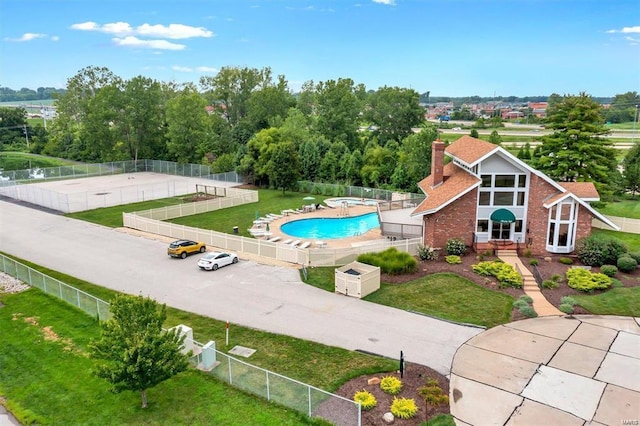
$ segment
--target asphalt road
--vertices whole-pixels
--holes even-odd
[[[166,256],[166,243],[154,239],[133,235],[116,230],[6,202],[0,200],[0,250],[44,266],[94,283],[101,286],[131,294],[142,294],[173,307],[236,324],[353,350],[361,350],[398,359],[402,349],[406,361],[426,365],[448,375],[455,350],[470,338],[479,333],[481,329],[462,326],[320,290],[301,283],[297,268],[265,265],[241,258],[239,263],[211,272],[199,270],[196,265],[199,256],[195,255],[183,260]]]

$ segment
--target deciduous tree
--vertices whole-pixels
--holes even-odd
[[[184,336],[175,331],[163,331],[162,326],[166,318],[166,306],[157,304],[154,300],[140,296],[117,295],[111,303],[110,308],[112,318],[101,324],[102,329],[100,338],[92,341],[90,345],[92,357],[105,362],[98,365],[96,375],[110,382],[115,393],[127,390],[141,392],[142,407],[147,408],[147,390],[185,370],[188,368],[188,356],[180,352],[184,345]]]

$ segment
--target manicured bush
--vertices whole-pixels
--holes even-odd
[[[438,251],[434,248],[430,246],[419,245],[417,249],[417,254],[419,258],[423,261],[432,260],[437,260],[438,258]]]
[[[534,318],[538,316],[533,307],[529,306],[527,306],[519,308],[519,312],[523,315],[529,318]]]
[[[528,248],[523,251],[523,256],[527,258],[528,258],[532,256],[532,250],[529,248]]]
[[[391,413],[398,418],[407,419],[414,417],[416,414],[418,409],[414,399],[400,398],[394,397],[393,401],[390,408]]]
[[[615,276],[618,271],[617,267],[613,265],[602,265],[600,269],[600,272],[608,276],[608,277],[612,277]]]
[[[551,278],[551,280],[557,283],[559,283],[563,281],[563,276],[559,274],[553,274]]]
[[[529,303],[523,300],[519,299],[515,301],[514,301],[512,305],[514,308],[519,309],[523,307],[529,306]]]
[[[386,376],[381,379],[380,386],[381,390],[388,394],[395,395],[399,393],[402,389],[402,381],[394,376]]]
[[[449,255],[445,257],[445,261],[449,264],[461,264],[462,262],[461,258],[457,255]]]
[[[574,311],[573,305],[567,304],[560,304],[559,309],[562,312],[568,314],[572,314]]]
[[[578,291],[591,292],[597,290],[606,289],[611,286],[611,278],[601,273],[593,273],[585,269],[579,268],[572,268],[567,271],[566,275],[568,286]]]
[[[565,296],[561,298],[561,304],[568,304],[572,306],[576,305],[577,303],[577,301],[573,298],[569,296]]]
[[[360,402],[362,410],[369,410],[373,408],[377,405],[377,401],[375,397],[372,393],[365,390],[355,392],[353,399],[356,402]]]
[[[638,262],[630,256],[625,255],[618,258],[617,262],[617,266],[620,271],[626,273],[631,272],[636,270],[638,265]]]
[[[637,263],[640,264],[640,252],[631,252],[626,254],[630,255],[629,256],[635,260],[636,260]]]
[[[558,282],[549,279],[542,281],[542,287],[546,289],[555,289],[559,287],[559,286]]]
[[[466,253],[466,246],[463,240],[459,238],[452,238],[447,240],[445,250],[448,255],[456,255],[461,256]]]
[[[537,259],[531,259],[529,263],[533,266],[537,266],[539,263]]]
[[[358,256],[357,261],[363,263],[375,266],[380,267],[381,272],[392,275],[409,274],[415,272],[418,266],[418,261],[408,253],[399,251],[394,247],[392,247],[384,251],[376,253],[365,253]]]
[[[472,270],[476,273],[483,276],[495,276],[499,281],[501,286],[508,286],[510,287],[521,288],[523,284],[523,278],[512,266],[500,261],[485,261],[474,265],[472,265]]]
[[[575,262],[570,258],[566,257],[561,257],[560,259],[559,257],[559,262],[566,265],[571,265]]]
[[[523,300],[528,303],[532,303],[533,301],[532,297],[526,294],[519,297],[520,300]]]
[[[615,264],[618,258],[623,254],[627,252],[626,246],[618,239],[604,235],[594,234],[585,238],[578,240],[576,244],[576,253],[579,260],[586,265],[591,266],[600,266],[606,264]]]

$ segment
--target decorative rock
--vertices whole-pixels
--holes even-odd
[[[15,293],[23,291],[29,288],[30,286],[15,278],[9,275],[4,273],[0,273],[0,293]]]
[[[376,377],[372,378],[367,380],[368,385],[376,385],[380,384],[380,378]]]
[[[395,419],[393,414],[390,412],[386,412],[383,416],[382,418],[385,423],[387,424],[391,424],[393,423]]]
[[[546,262],[551,262],[552,260],[552,258],[550,257],[545,257],[544,260]]]

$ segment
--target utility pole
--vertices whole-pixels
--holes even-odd
[[[29,144],[28,131],[26,123],[23,127],[23,131],[25,135],[27,148],[29,148]]]

